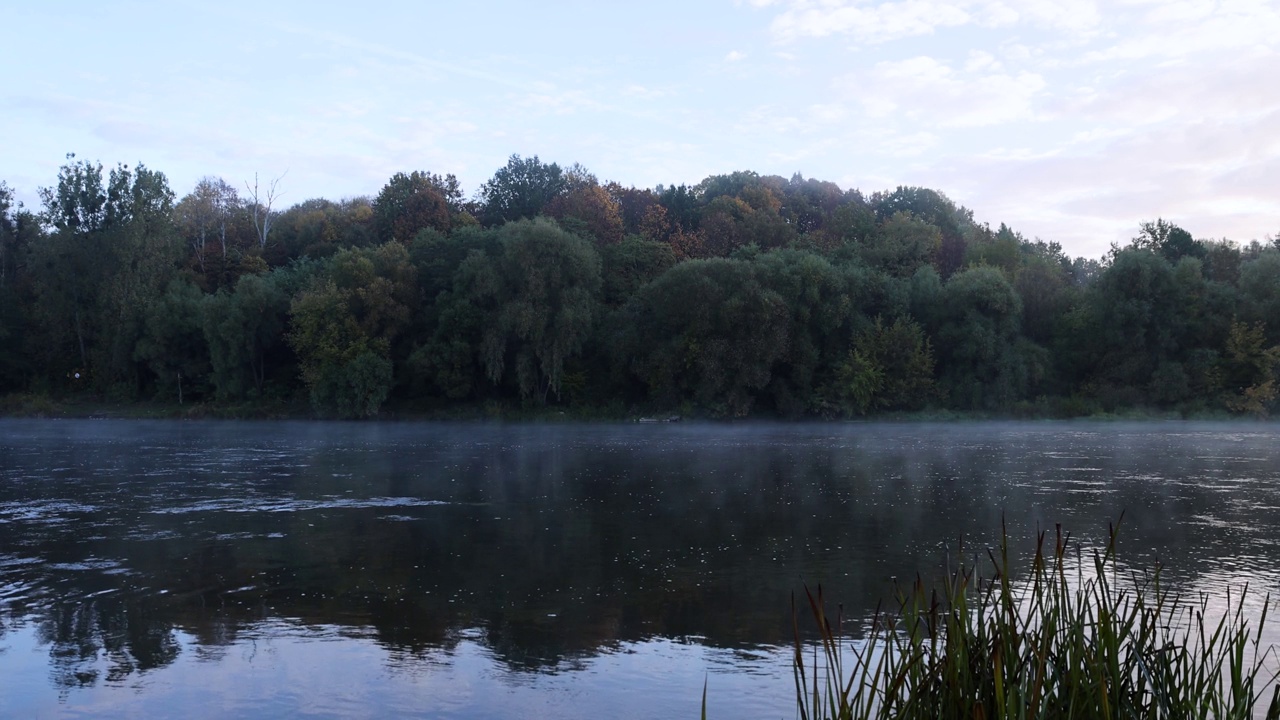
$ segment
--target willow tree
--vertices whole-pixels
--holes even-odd
[[[558,399],[566,361],[580,353],[597,317],[601,280],[601,260],[589,241],[566,231],[547,218],[506,224],[498,233],[499,255],[494,258],[496,283],[492,297],[494,314],[481,343],[481,354],[489,379],[497,383],[511,364],[521,396],[546,402],[553,393]]]
[[[717,415],[741,416],[747,414],[773,378],[774,365],[789,355],[791,339],[790,313],[785,298],[762,283],[760,273],[749,260],[715,258],[680,263],[641,289],[624,313],[623,329],[617,350],[631,371],[646,385],[651,399],[663,405],[676,405],[690,401]]]

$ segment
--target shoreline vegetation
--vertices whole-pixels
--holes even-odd
[[[1009,537],[1004,533],[999,547],[960,561],[934,588],[918,578],[860,629],[861,641],[849,639],[841,612],[830,609],[821,589],[806,588],[800,612],[792,600],[795,639],[793,665],[798,715],[803,720],[969,720],[975,718],[1252,718],[1265,707],[1267,720],[1280,719],[1280,659],[1274,646],[1261,646],[1272,598],[1266,595],[1260,615],[1246,613],[1250,588],[1222,588],[1222,592],[1190,599],[1162,585],[1160,567],[1144,572],[1121,570],[1116,554],[1116,525],[1103,548],[1082,548],[1058,527],[1053,537],[1041,531],[1025,572],[1011,574]],[[817,632],[816,644],[803,641],[798,617],[803,613]]]
[[[891,411],[848,418],[786,418],[768,415],[726,417],[695,412],[682,416],[678,410],[630,409],[617,406],[560,409],[554,406],[524,406],[518,403],[469,406],[405,407],[389,404],[375,417],[351,418],[318,415],[308,402],[301,400],[271,403],[255,402],[230,403],[207,401],[179,404],[154,401],[115,403],[93,396],[54,397],[25,393],[0,396],[0,418],[61,419],[277,420],[286,421],[313,420],[442,421],[559,422],[651,422],[666,423],[676,421],[711,422],[753,421],[802,422],[929,422],[1077,420],[1094,421],[1267,421],[1271,418],[1232,414],[1224,410],[1194,412],[1137,407],[1108,412],[1098,408],[1077,414],[1065,414],[1049,403],[1031,404],[1005,411],[963,411],[939,408],[910,411]]]
[[[391,417],[613,418],[672,415],[693,418],[849,419],[883,417],[1269,416],[1280,404],[1280,241],[1198,238],[1164,218],[1140,224],[1132,240],[1097,259],[1070,257],[1059,244],[984,223],[938,190],[908,186],[868,194],[797,174],[789,178],[744,171],[709,176],[697,184],[640,188],[600,180],[586,169],[514,155],[468,198],[453,175],[397,172],[375,196],[280,205],[284,178],[240,184],[208,176],[179,198],[163,173],[141,165],[110,168],[69,155],[53,185],[39,189],[42,208],[25,209],[0,182],[0,394],[3,414],[99,414],[183,416],[360,418]]]

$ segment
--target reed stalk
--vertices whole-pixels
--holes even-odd
[[[795,643],[794,666],[798,715],[803,720],[899,720],[1164,719],[1249,719],[1266,707],[1266,720],[1280,720],[1280,693],[1272,648],[1262,649],[1261,636],[1270,603],[1269,595],[1257,620],[1244,613],[1246,588],[1226,591],[1226,610],[1217,609],[1206,595],[1190,601],[1163,585],[1160,570],[1122,575],[1116,560],[1116,529],[1113,524],[1106,548],[1084,551],[1058,527],[1049,547],[1047,533],[1039,532],[1028,574],[1017,580],[1011,573],[1007,532],[998,549],[987,552],[991,570],[979,574],[977,560],[948,571],[937,588],[928,588],[919,577],[907,590],[899,589],[893,609],[875,611],[862,642],[845,637],[843,611],[830,616],[822,589],[805,588],[806,608],[818,627],[818,643],[803,643],[795,597],[792,602]]]

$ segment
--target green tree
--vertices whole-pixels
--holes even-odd
[[[21,276],[25,275],[27,256],[33,242],[39,241],[39,219],[23,208],[21,203],[15,201],[12,189],[6,184],[0,181],[0,291],[15,289]]]
[[[1140,225],[1140,232],[1132,241],[1132,247],[1142,250],[1148,250],[1159,254],[1171,263],[1175,263],[1183,257],[1203,257],[1206,253],[1206,249],[1194,240],[1189,232],[1174,224],[1159,218],[1153,222],[1145,222]]]
[[[28,260],[31,247],[42,242],[39,220],[14,200],[12,191],[5,183],[0,183],[0,391],[18,389],[27,379],[30,366],[28,354],[24,352],[32,292],[28,266]]]
[[[909,277],[922,266],[928,264],[941,245],[941,231],[936,227],[905,212],[899,212],[883,221],[872,236],[860,246],[858,254],[866,264],[896,277]]]
[[[120,164],[104,181],[101,164],[71,161],[61,169],[57,186],[40,190],[45,207],[42,218],[53,232],[33,249],[31,266],[47,364],[55,373],[78,363],[101,388],[116,385],[136,388],[141,380],[134,357],[134,347],[141,334],[146,309],[174,274],[182,243],[172,221],[173,195],[164,176],[141,165],[132,170]]]
[[[597,317],[601,266],[599,256],[588,242],[561,229],[550,219],[510,223],[499,231],[500,254],[495,260],[493,289],[478,285],[475,289],[482,298],[489,294],[494,314],[481,342],[481,355],[489,379],[497,384],[509,367],[513,367],[521,397],[545,400],[554,393],[558,400],[566,362],[581,351]]]
[[[344,249],[328,260],[313,285],[295,296],[290,306],[291,330],[287,338],[298,357],[301,376],[310,391],[313,407],[322,412],[333,412],[341,416],[368,417],[376,414],[391,391],[393,376],[392,346],[407,328],[417,303],[416,272],[406,248],[397,242],[389,242],[373,249]]]
[[[962,267],[968,240],[974,223],[971,211],[956,204],[940,192],[926,188],[899,186],[895,191],[874,194],[870,199],[870,204],[877,216],[882,222],[901,212],[908,212],[914,217],[938,228],[940,232],[939,246],[931,259],[935,268],[944,280]]]
[[[1001,269],[1011,278],[1016,274],[1023,259],[1023,248],[1025,241],[1016,233],[1002,223],[996,233],[991,233],[989,228],[975,228],[972,241],[967,244],[964,259],[965,265],[987,265]]]
[[[544,212],[548,204],[568,190],[568,181],[562,169],[555,163],[545,164],[536,155],[530,158],[522,158],[518,155],[512,155],[506,166],[498,170],[491,179],[480,187],[483,219],[486,225],[494,226],[521,219],[531,219]]]
[[[159,399],[183,401],[203,397],[207,391],[211,369],[209,348],[204,331],[204,315],[205,297],[198,287],[184,279],[176,278],[171,281],[163,295],[152,301],[145,318],[144,329],[135,349],[136,359],[146,364],[154,376],[155,394]]]
[[[646,385],[651,400],[669,406],[691,401],[714,415],[742,416],[750,412],[759,394],[771,383],[773,366],[789,352],[789,312],[783,297],[762,285],[752,262],[717,258],[680,263],[645,287],[628,306],[617,351],[633,373]]]
[[[827,228],[835,211],[851,199],[834,183],[808,179],[797,173],[781,188],[783,192],[780,214],[801,234],[805,235],[821,231]]]
[[[865,321],[858,309],[866,302],[865,292],[825,258],[809,251],[782,250],[761,254],[754,262],[757,277],[762,284],[781,298],[789,312],[789,343],[771,370],[771,380],[767,389],[777,411],[786,416],[795,416],[824,409],[818,399],[817,391],[847,347],[854,325]]]
[[[270,364],[283,342],[288,316],[290,293],[281,281],[287,272],[278,270],[269,275],[249,274],[240,276],[233,289],[224,288],[204,299],[202,311],[202,327],[209,350],[212,373],[211,377],[217,396],[221,399],[240,399],[262,396],[271,369]]]
[[[1026,355],[1032,350],[1020,344],[1021,300],[1002,272],[990,267],[977,267],[964,270],[952,276],[943,287],[940,299],[938,341],[942,387],[952,404],[962,408],[981,409],[998,409],[1007,407],[1024,395],[1030,380]]]
[[[446,236],[435,233],[421,232],[411,247],[411,260],[416,269],[420,293],[425,303],[414,348],[407,361],[411,384],[421,393],[442,395],[451,400],[465,399],[485,386],[485,377],[479,357],[479,351],[486,324],[486,317],[493,314],[493,301],[498,283],[492,259],[500,254],[501,248],[496,230],[467,227]]]
[[[1245,263],[1241,269],[1239,288],[1241,295],[1242,315],[1250,321],[1266,323],[1268,343],[1280,344],[1280,322],[1275,322],[1280,316],[1280,250],[1268,249],[1259,253],[1257,257]]]
[[[842,257],[850,257],[856,255],[856,250],[869,242],[878,227],[875,213],[858,194],[853,198],[835,208],[828,223],[821,231],[821,238],[816,239],[817,246],[824,251],[835,253]],[[819,231],[812,231],[811,237]]]
[[[631,235],[616,245],[607,246],[601,249],[602,269],[602,298],[605,304],[611,307],[620,307],[643,286],[676,264],[676,258],[671,246],[665,243],[647,240],[637,235]]]
[[[1106,268],[1092,286],[1088,298],[1087,317],[1080,325],[1079,342],[1091,347],[1092,387],[1102,395],[1107,405],[1132,405],[1150,401],[1171,402],[1184,398],[1190,390],[1190,380],[1181,364],[1182,344],[1187,328],[1188,304],[1197,303],[1193,296],[1199,284],[1198,273],[1189,265],[1184,267],[1180,279],[1164,256],[1142,249],[1127,249],[1115,253]],[[1158,390],[1157,397],[1148,397],[1153,390]]]

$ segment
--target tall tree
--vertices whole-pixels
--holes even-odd
[[[1175,263],[1184,256],[1203,257],[1206,253],[1205,248],[1195,241],[1188,231],[1159,217],[1155,222],[1145,222],[1140,225],[1140,233],[1132,239],[1132,247],[1158,253],[1171,263]]]
[[[17,389],[25,380],[30,363],[24,347],[30,307],[31,286],[27,264],[31,247],[41,242],[39,219],[15,201],[11,190],[5,183],[0,183],[0,390]]]
[[[461,212],[461,189],[456,177],[452,175],[442,176],[414,170],[411,174],[396,173],[381,190],[372,205],[374,220],[379,238],[384,241],[395,240],[407,245],[424,229],[432,229],[446,234],[452,226],[452,215]]]
[[[223,267],[227,266],[229,249],[229,232],[234,232],[232,225],[235,213],[239,211],[241,203],[235,188],[221,178],[203,177],[196,185],[192,192],[183,198],[175,207],[175,220],[191,248],[193,256],[202,275],[208,273],[206,262],[210,244],[215,245],[215,251],[220,255]]]
[[[939,247],[933,258],[933,264],[944,280],[961,268],[966,250],[968,233],[973,223],[972,212],[956,204],[940,192],[928,188],[899,186],[895,191],[873,194],[871,204],[880,220],[885,220],[900,212],[909,212],[915,217],[936,226],[941,232]]]
[[[299,358],[301,374],[317,410],[347,416],[367,417],[376,414],[390,392],[393,376],[392,346],[409,324],[417,299],[416,272],[406,248],[393,240],[376,248],[340,251],[325,263],[323,272],[312,286],[295,296],[291,304],[292,329],[287,339]]]
[[[271,227],[278,214],[278,210],[273,210],[273,206],[283,194],[278,189],[279,182],[283,179],[284,175],[274,178],[265,189],[260,188],[258,174],[255,172],[253,185],[249,186],[246,180],[246,187],[249,193],[249,207],[254,227],[257,233],[259,249],[265,250]]]
[[[622,241],[624,227],[619,205],[605,188],[594,182],[585,182],[551,201],[546,208],[547,214],[561,222],[562,226],[574,231],[576,225],[599,245],[613,245]]]
[[[65,368],[77,360],[81,368],[89,370],[100,386],[124,381],[137,385],[140,379],[134,372],[134,346],[140,334],[146,307],[162,290],[173,273],[181,242],[172,223],[173,195],[164,176],[141,165],[132,170],[121,164],[104,179],[101,165],[73,159],[60,170],[58,186],[40,189],[45,208],[42,217],[53,233],[33,251],[33,273],[36,282],[37,306],[47,340],[48,360]],[[70,338],[74,360],[60,352]]]
[[[512,155],[506,166],[498,170],[490,180],[480,187],[483,218],[486,225],[493,226],[520,219],[531,219],[542,213],[550,202],[567,191],[569,184],[562,169],[555,163],[545,164],[536,155],[530,158],[522,158],[518,155]]]
[[[497,314],[483,341],[482,354],[490,379],[497,382],[511,360],[521,395],[545,402],[553,395],[559,398],[566,362],[581,351],[597,318],[600,287],[600,257],[588,242],[561,229],[548,219],[509,224],[500,232],[501,256],[497,260],[499,286],[496,301]]]
[[[281,344],[287,324],[290,294],[282,281],[286,273],[278,270],[269,275],[247,274],[240,277],[233,288],[222,288],[215,294],[206,296],[202,309],[202,327],[210,355],[212,382],[218,398],[226,400],[262,397],[270,369],[270,359]]]
[[[617,347],[618,358],[644,383],[652,400],[668,407],[690,402],[715,415],[745,416],[772,379],[774,365],[789,352],[790,321],[785,299],[762,284],[753,265],[746,260],[715,258],[682,262],[646,286],[627,307]]]
[[[952,276],[943,287],[937,312],[939,318],[938,345],[943,388],[955,406],[968,409],[1005,409],[1021,398],[1028,385],[1028,370],[1019,341],[1021,302],[1016,292],[1001,272],[992,267],[977,267],[962,271]]]
[[[899,211],[883,221],[874,233],[863,243],[858,246],[858,254],[865,263],[894,277],[908,277],[923,265],[929,264],[941,247],[942,233],[937,227],[906,212]]]

